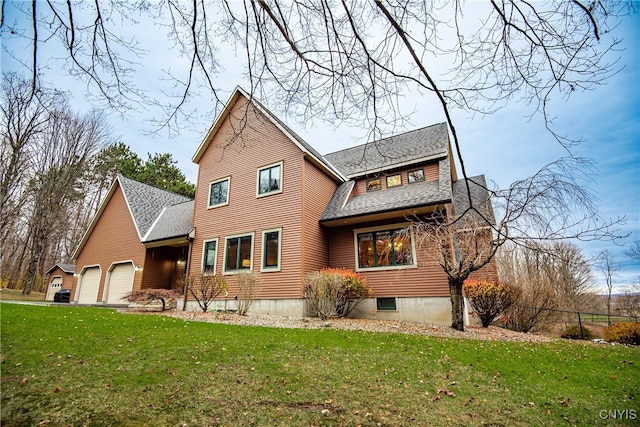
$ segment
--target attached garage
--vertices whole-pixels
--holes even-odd
[[[77,300],[78,304],[95,304],[97,301],[101,275],[101,271],[100,267],[88,267],[80,275],[78,280],[79,292]]]
[[[52,278],[48,287],[45,300],[48,301],[53,301],[55,293],[58,291],[62,289],[63,280],[61,276],[56,276]]]
[[[127,303],[121,298],[123,297],[132,291],[135,273],[134,267],[132,263],[128,262],[127,263],[117,264],[113,264],[107,277],[106,292],[106,304],[123,304]]]

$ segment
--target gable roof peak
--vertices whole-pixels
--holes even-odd
[[[256,110],[267,118],[272,123],[292,142],[297,146],[310,161],[323,170],[335,180],[343,183],[346,179],[339,169],[333,165],[278,117],[267,108],[252,95],[237,85],[232,94],[222,110],[214,122],[209,131],[198,148],[192,159],[193,163],[198,163],[208,148],[216,134],[240,97],[244,97]]]
[[[131,215],[139,235],[140,241],[145,236],[164,208],[178,204],[188,202],[193,199],[174,193],[131,179],[119,174],[117,178],[122,190]]]
[[[59,268],[65,273],[70,274],[74,274],[75,272],[75,265],[73,264],[57,263],[54,265],[46,271],[46,274],[50,274],[51,272],[57,268]]]

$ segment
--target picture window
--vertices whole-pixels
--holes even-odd
[[[253,237],[252,233],[248,235],[226,237],[225,252],[225,262],[224,266],[225,273],[252,269]]]
[[[356,236],[357,242],[357,268],[362,269],[385,268],[390,269],[415,265],[414,260],[412,234],[404,232],[398,233],[404,229],[399,228],[397,229],[380,229],[364,232],[357,232]]]

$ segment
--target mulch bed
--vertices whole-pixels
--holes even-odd
[[[448,326],[427,324],[414,322],[386,320],[356,319],[331,319],[326,321],[316,318],[251,314],[243,316],[234,313],[175,311],[155,312],[155,313],[191,321],[283,328],[356,330],[374,332],[392,332],[440,337],[502,341],[510,341],[540,343],[550,342],[555,339],[546,336],[519,332],[493,326],[486,328],[480,326],[468,325],[463,333]]]

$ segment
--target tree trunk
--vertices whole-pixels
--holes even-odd
[[[449,284],[452,314],[452,328],[460,331],[464,331],[464,305],[463,294],[462,292],[464,280],[456,278],[456,279],[449,277]]]

